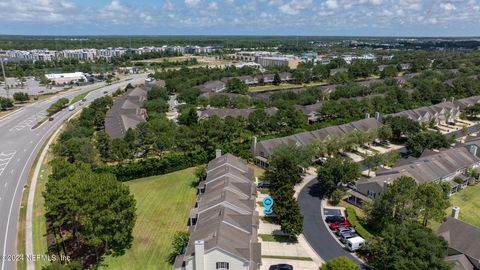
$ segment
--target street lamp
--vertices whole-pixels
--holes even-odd
[[[4,67],[3,61],[3,57],[0,57],[0,62],[2,69],[3,78],[4,78],[5,89],[7,97],[8,99],[9,97],[9,89],[6,78]]]

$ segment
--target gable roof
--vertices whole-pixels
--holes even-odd
[[[277,146],[282,144],[299,145],[307,145],[313,141],[314,139],[319,140],[324,140],[332,136],[341,136],[350,133],[354,131],[367,131],[371,129],[380,127],[381,123],[377,119],[373,118],[364,119],[337,126],[332,126],[317,130],[299,133],[284,137],[267,140],[262,141],[258,142],[255,152],[255,155],[258,156],[269,157]],[[262,152],[264,154],[259,154]]]
[[[439,227],[436,235],[442,236],[448,243],[450,248],[477,260],[480,260],[480,228],[474,226],[451,217]]]

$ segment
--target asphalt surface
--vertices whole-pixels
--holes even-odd
[[[125,87],[128,83],[137,84],[143,83],[146,77],[145,73],[130,76],[131,80],[125,80],[109,85],[104,83],[91,85],[84,87],[80,90],[61,94],[40,102],[26,106],[20,111],[0,121],[0,262],[1,270],[16,269],[15,255],[21,255],[16,252],[17,236],[17,230],[19,215],[19,211],[23,190],[34,161],[42,145],[55,130],[60,126],[62,122],[82,107],[77,103],[73,111],[65,109],[56,114],[53,121],[47,121],[42,125],[33,130],[30,128],[46,115],[46,109],[61,97],[65,97],[71,99],[80,94],[102,86],[102,88],[91,92],[87,97],[87,103],[106,94],[105,91],[111,93],[122,87]]]
[[[304,219],[304,230],[303,234],[311,246],[323,260],[329,260],[341,256],[346,256],[354,262],[360,265],[362,264],[358,259],[351,255],[351,253],[338,244],[330,233],[328,228],[325,225],[321,215],[321,201],[324,197],[324,193],[320,184],[315,177],[301,190],[298,199]]]

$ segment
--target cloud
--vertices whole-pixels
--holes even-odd
[[[185,5],[188,7],[196,7],[200,4],[201,0],[185,0]]]
[[[337,0],[328,0],[325,2],[325,6],[329,9],[337,9],[339,5],[338,4]]]
[[[71,16],[68,16],[74,12],[76,6],[75,2],[64,0],[24,0],[22,1],[10,0],[0,2],[0,21],[10,21],[39,22],[57,22],[70,20]]]
[[[441,8],[446,11],[451,11],[456,10],[456,6],[454,4],[450,3],[441,3],[440,5],[440,9]]]

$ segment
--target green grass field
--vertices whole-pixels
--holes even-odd
[[[480,199],[479,201],[480,195],[480,184],[473,186],[469,186],[451,197],[451,203],[452,207],[456,206],[460,206],[460,214],[459,219],[475,226],[480,227]],[[451,214],[451,207],[447,211],[448,216]]]
[[[459,219],[465,222],[475,226],[480,227],[480,211],[477,209],[480,209],[480,200],[477,198],[480,198],[480,184],[473,186],[469,186],[461,191],[455,194],[450,197],[451,206],[446,210],[447,218],[451,216],[452,207],[456,206],[460,206],[460,212]],[[434,221],[429,222],[429,226],[432,230],[436,232],[442,223]]]
[[[195,179],[194,168],[190,168],[165,175],[149,177],[130,181],[125,183],[134,195],[137,202],[137,219],[133,234],[134,234],[134,239],[132,247],[121,257],[106,257],[104,269],[169,269],[172,267],[166,261],[168,255],[170,251],[170,246],[173,236],[176,231],[187,231],[187,221],[190,209],[194,207],[196,190],[191,184]]]

